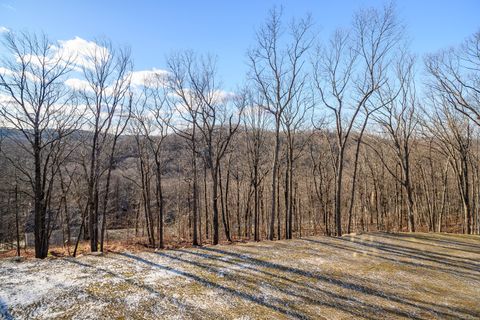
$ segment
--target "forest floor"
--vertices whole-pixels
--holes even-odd
[[[360,235],[349,235],[338,238],[314,237],[285,241],[251,243],[149,252],[136,252],[110,253],[103,256],[84,255],[77,258],[49,258],[43,261],[31,259],[18,263],[9,258],[0,260],[0,318],[13,319],[102,319],[109,318],[144,319],[354,319],[384,319],[405,318],[418,319],[447,318],[480,319],[480,236],[420,233],[416,234],[371,233]]]

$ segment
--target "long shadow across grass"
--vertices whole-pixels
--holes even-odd
[[[398,234],[380,233],[381,232],[373,234],[376,236],[386,238],[397,241],[400,241],[416,245],[420,244],[429,246],[431,247],[448,249],[449,250],[453,250],[470,254],[475,254],[480,255],[480,247],[478,247],[474,244],[455,241],[447,241],[433,237],[421,234],[410,235],[406,234]],[[480,242],[480,237],[478,237],[478,241]],[[415,240],[411,239],[414,238]]]
[[[185,254],[197,255],[203,258],[215,260],[230,265],[237,265],[249,270],[251,273],[243,272],[225,277],[228,280],[232,281],[234,286],[238,287],[238,281],[246,288],[255,288],[259,283],[268,284],[269,289],[286,295],[291,298],[296,298],[301,300],[303,304],[308,304],[314,306],[323,306],[338,309],[356,317],[365,317],[366,312],[370,318],[376,318],[379,311],[384,315],[408,317],[414,319],[420,319],[413,315],[393,308],[382,307],[364,302],[359,302],[358,300],[345,295],[341,295],[327,290],[312,286],[311,279],[306,279],[303,283],[278,274],[271,273],[260,269],[259,266],[245,268],[245,263],[238,264],[234,262],[223,260],[218,256],[185,251],[180,251]],[[214,274],[218,274],[223,271],[219,268],[210,264],[204,264],[194,260],[186,259],[166,253],[156,253],[164,258],[168,258],[183,264],[188,264]],[[288,288],[277,279],[287,280],[290,284]],[[280,300],[277,302],[283,305],[289,302],[284,300]],[[330,300],[318,298],[319,293]],[[313,315],[303,315],[302,318],[308,318]],[[263,298],[259,296],[255,296],[257,301]],[[383,316],[377,319],[383,319]],[[298,289],[297,291],[291,289]]]
[[[415,254],[397,249],[389,245],[387,246],[368,244],[359,241],[351,242],[351,241],[339,238],[333,238],[328,241],[322,241],[318,239],[309,239],[305,238],[301,240],[328,246],[342,250],[345,250],[374,257],[383,260],[399,264],[407,265],[413,267],[422,268],[428,270],[432,270],[432,265],[426,263],[428,262],[432,262],[436,263],[435,270],[439,271],[462,278],[468,278],[469,280],[478,281],[479,277],[476,273],[460,268],[457,269],[456,266],[449,263],[444,263],[440,260],[421,256],[421,252]],[[334,241],[340,242],[335,245]]]
[[[449,271],[454,272],[460,268],[465,275],[466,276],[473,277],[473,280],[479,279],[480,273],[480,263],[472,259],[464,258],[454,258],[450,255],[426,250],[421,250],[396,244],[391,244],[375,239],[376,240],[360,241],[351,241],[350,238],[337,238],[338,240],[379,250],[386,252],[390,254],[399,255],[408,258],[430,262],[446,267]]]
[[[454,246],[458,249],[465,249],[469,250],[474,249],[478,253],[480,250],[480,244],[478,244],[471,243],[470,241],[462,241],[461,237],[457,237],[456,236],[454,240],[450,234],[439,233],[435,233],[435,237],[427,234],[398,233],[394,235],[400,238],[410,238],[412,237],[429,241],[433,242],[440,243],[450,246]],[[469,238],[478,240],[480,242],[480,235],[468,235]]]
[[[393,293],[382,290],[378,290],[358,283],[361,279],[355,282],[342,280],[320,274],[317,272],[313,272],[293,267],[289,267],[275,263],[258,259],[250,256],[233,252],[223,250],[218,248],[206,247],[200,249],[236,257],[248,261],[253,265],[269,268],[286,274],[291,273],[329,284],[333,284],[340,288],[347,289],[379,298],[392,301],[409,307],[436,314],[443,317],[452,317],[459,316],[451,312],[453,310],[469,316],[478,317],[479,314],[463,308],[450,308],[445,310],[444,306],[429,303],[421,300],[417,300],[409,297],[400,297]],[[403,312],[395,309],[391,314],[411,318],[417,318],[412,314]],[[373,308],[384,313],[389,313],[391,310],[383,308],[376,304]],[[370,307],[364,301],[366,308]],[[338,295],[332,298],[338,298]]]
[[[384,233],[378,233],[374,235],[375,240],[367,240],[373,244],[379,244],[383,246],[388,246],[411,252],[416,254],[420,254],[435,259],[440,259],[445,262],[453,262],[453,264],[461,263],[463,268],[475,271],[480,271],[480,262],[473,258],[456,255],[452,253],[442,253],[436,248],[428,250],[424,248],[418,248],[418,244],[423,245],[425,244],[403,238],[397,239],[395,236]],[[361,244],[367,241],[351,236],[345,236],[337,239],[357,242],[359,239]],[[386,240],[391,240],[403,242],[409,242],[405,245],[414,244],[416,245],[414,247],[401,245],[402,244],[395,244],[384,242]],[[458,250],[458,246],[443,246],[443,248],[455,251]],[[480,251],[476,252],[474,251],[470,253],[480,256]]]
[[[270,309],[281,313],[287,316],[293,317],[299,319],[305,319],[307,318],[304,314],[279,306],[270,303],[254,295],[247,293],[225,286],[204,278],[196,274],[187,271],[181,270],[176,269],[169,266],[159,264],[143,258],[138,256],[133,255],[129,253],[119,253],[124,256],[154,267],[164,270],[169,271],[195,281],[207,287],[215,288],[225,292],[232,295]]]
[[[212,310],[208,311],[203,310],[199,310],[196,306],[192,306],[181,302],[157,290],[152,287],[138,282],[133,279],[127,277],[121,276],[119,274],[104,268],[89,264],[73,259],[66,259],[66,261],[77,265],[95,270],[97,275],[99,271],[100,272],[107,274],[112,277],[120,280],[125,282],[134,287],[147,291],[152,294],[159,299],[164,299],[168,300],[178,306],[183,310],[187,310],[192,313],[200,313],[204,316],[208,318],[214,319],[218,319],[220,315]],[[125,256],[125,254],[120,254],[121,256]],[[104,301],[110,303],[113,301]]]
[[[303,241],[314,243],[324,246],[333,248],[336,252],[340,253],[344,251],[355,253],[372,257],[378,259],[387,261],[393,264],[401,264],[416,268],[424,269],[430,271],[434,268],[450,275],[453,274],[462,278],[467,277],[478,282],[480,281],[480,273],[478,277],[472,277],[468,276],[464,273],[455,271],[450,268],[445,268],[440,266],[434,266],[418,263],[411,261],[400,260],[392,257],[400,257],[405,256],[412,259],[416,259],[408,255],[403,255],[393,251],[382,252],[382,248],[378,248],[375,246],[368,246],[362,249],[354,246],[365,244],[358,241],[353,242],[340,238],[329,238],[329,241],[322,241],[319,239],[312,239],[304,238]],[[412,302],[411,306],[419,308],[418,303],[429,306],[430,310],[436,313],[440,316],[457,317],[460,315],[463,317],[467,317],[480,318],[480,309],[472,310],[460,307],[435,304],[421,300],[414,299],[410,297],[400,297],[401,300]],[[379,286],[386,286],[386,283],[378,283]],[[380,250],[372,252],[372,248]],[[453,315],[451,311],[458,313]],[[350,279],[353,276],[349,275]]]

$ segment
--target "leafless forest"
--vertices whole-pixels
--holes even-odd
[[[74,255],[86,242],[92,252],[108,250],[109,243],[126,241],[127,233],[135,243],[158,249],[188,243],[192,245],[215,244],[226,242],[289,239],[315,235],[339,236],[343,234],[373,231],[444,232],[480,235],[480,31],[458,41],[458,46],[420,57],[410,50],[407,31],[392,6],[361,10],[353,16],[351,25],[330,35],[318,33],[315,17],[307,16],[286,22],[280,9],[272,9],[263,25],[252,36],[251,48],[245,48],[248,70],[244,82],[231,92],[224,89],[215,55],[180,50],[158,61],[166,68],[133,82],[134,66],[129,48],[119,46],[102,37],[87,55],[80,57],[61,53],[47,35],[12,31],[4,33],[0,50],[0,242],[3,249],[17,249],[20,256],[28,244],[35,248],[36,258],[46,258],[50,246],[63,247],[67,255]]]

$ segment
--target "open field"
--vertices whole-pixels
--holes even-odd
[[[0,318],[13,319],[39,319],[56,318],[97,319],[112,318],[143,319],[330,319],[361,318],[378,319],[407,318],[418,319],[447,318],[480,319],[480,236],[436,234],[395,234],[375,233],[346,236],[341,238],[313,237],[288,241],[264,242],[164,251],[160,252],[112,253],[102,256],[85,255],[78,258],[49,258],[44,261],[32,259],[19,263],[4,258],[0,263]]]

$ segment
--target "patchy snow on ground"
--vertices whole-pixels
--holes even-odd
[[[361,235],[350,235],[339,238],[311,237],[296,240],[254,243],[152,252],[108,254],[104,256],[87,255],[77,258],[50,258],[43,260],[29,259],[20,263],[5,259],[0,261],[0,319],[107,319],[114,318],[137,319],[284,319],[392,319],[401,318],[422,319],[443,318],[480,319],[480,236],[436,234],[398,234],[372,233]]]

